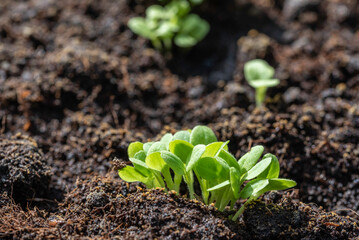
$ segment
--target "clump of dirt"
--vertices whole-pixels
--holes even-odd
[[[355,222],[359,219],[344,218],[334,213],[327,213],[321,208],[317,208],[295,201],[288,195],[283,197],[279,194],[272,193],[265,198],[267,203],[258,200],[248,207],[239,221],[235,222],[228,219],[229,214],[233,214],[233,211],[221,213],[212,206],[207,206],[198,201],[185,198],[177,195],[173,192],[166,193],[159,189],[145,189],[137,184],[124,182],[112,174],[105,177],[95,176],[88,180],[77,180],[75,189],[67,194],[57,213],[49,214],[36,208],[25,212],[9,202],[0,208],[0,236],[4,238],[34,239],[53,238],[81,238],[85,237],[96,238],[151,239],[157,238],[166,239],[288,239],[354,239],[359,233],[359,229]],[[30,217],[31,221],[26,220]]]
[[[36,196],[39,197],[43,196],[47,191],[51,175],[51,168],[47,164],[42,153],[38,148],[36,142],[31,138],[19,134],[9,139],[1,138],[0,141],[0,194],[5,192],[15,200],[15,201],[24,205],[27,201],[31,201],[32,198]]]
[[[348,217],[343,217],[333,212],[326,212],[321,208],[314,207],[298,202],[294,202],[289,198],[283,197],[275,204],[266,204],[262,202],[257,202],[253,205],[249,205],[244,214],[244,221],[248,231],[252,237],[251,239],[317,239],[321,240],[348,239],[356,239],[359,234],[359,228],[357,224],[358,219],[351,219]]]

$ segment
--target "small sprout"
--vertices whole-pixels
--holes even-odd
[[[178,46],[184,48],[191,48],[204,38],[207,34],[210,28],[208,23],[195,14],[189,14],[191,7],[190,3],[185,0],[173,0],[163,7],[159,5],[153,5],[146,9],[146,17],[133,17],[128,23],[129,28],[135,33],[150,40],[155,48],[159,50],[165,49],[166,51],[171,50],[173,41]],[[192,0],[191,4],[198,4],[202,1]]]
[[[260,59],[256,59],[248,62],[244,65],[244,74],[246,79],[250,86],[254,87],[256,91],[255,99],[256,97],[256,105],[261,106],[265,99],[267,88],[276,86],[279,84],[279,80],[273,78],[275,72],[273,67],[272,67],[265,61]]]
[[[182,181],[186,183],[190,199],[200,199],[207,205],[213,205],[222,211],[229,205],[232,210],[237,201],[242,198],[247,200],[231,219],[236,220],[248,204],[266,192],[273,190],[283,190],[293,187],[297,184],[292,180],[279,178],[280,167],[278,160],[274,155],[269,153],[264,155],[261,161],[259,161],[265,149],[261,146],[255,146],[238,160],[227,150],[229,141],[219,142],[211,129],[205,126],[196,126],[193,130],[179,131],[173,135],[168,133],[163,136],[160,141],[145,143],[135,142],[130,144],[128,148],[128,154],[133,166],[122,167],[118,170],[120,178],[129,182],[142,182],[149,188],[164,188],[166,192],[175,191],[178,195]],[[200,184],[201,197],[197,196],[194,189],[195,180]]]

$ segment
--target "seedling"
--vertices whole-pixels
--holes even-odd
[[[184,131],[180,131],[173,135],[168,133],[163,136],[160,141],[144,143],[136,142],[130,144],[128,150],[129,159],[134,166],[127,166],[119,170],[119,174],[122,179],[129,182],[142,182],[149,188],[161,187],[167,191],[172,190],[179,192],[180,186],[183,180],[187,185],[190,200],[196,198],[201,200],[206,204],[214,203],[217,208],[222,212],[229,203],[231,210],[240,198],[247,200],[232,218],[235,221],[241,213],[242,214],[246,206],[265,192],[273,190],[282,190],[293,187],[297,184],[293,180],[278,178],[280,169],[278,159],[272,154],[266,154],[261,161],[258,162],[264,150],[263,146],[255,146],[237,161],[233,155],[228,151],[228,142],[219,142],[211,129],[205,126],[197,126],[192,130]],[[197,196],[194,189],[194,184],[195,180],[199,182],[201,193],[201,197]]]
[[[279,80],[273,78],[275,72],[273,67],[272,67],[265,61],[260,59],[256,59],[248,62],[244,65],[244,74],[246,79],[250,86],[252,86],[256,91],[255,97],[257,106],[261,106],[265,99],[267,88],[276,86],[279,84]]]
[[[189,48],[194,46],[206,36],[209,30],[209,24],[204,20],[195,14],[190,14],[191,6],[189,2],[185,0],[173,0],[163,7],[159,5],[151,5],[146,11],[146,17],[136,17],[131,19],[128,23],[129,28],[135,33],[150,40],[155,48],[159,50],[165,49],[167,51],[171,49],[173,40],[177,46],[184,48]]]

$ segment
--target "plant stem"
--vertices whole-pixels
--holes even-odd
[[[157,49],[157,50],[162,51],[162,44],[160,40],[156,39],[152,39],[151,41],[153,46]]]
[[[156,179],[160,185],[160,187],[164,188],[167,193],[167,190],[164,182],[160,173],[161,172],[154,171],[153,174],[155,175]]]
[[[176,174],[175,172],[174,181],[174,185],[173,187],[174,189],[177,193],[178,195],[180,191],[180,185],[182,181],[182,175]]]
[[[174,184],[172,179],[171,174],[169,170],[169,168],[164,168],[166,169],[163,169],[162,173],[166,182],[168,189],[173,190],[174,190]]]
[[[240,215],[244,212],[246,206],[251,202],[256,199],[255,197],[251,196],[241,207],[237,212],[232,219],[234,221],[236,221]]]
[[[208,189],[207,187],[206,180],[203,179],[203,180],[200,178],[198,172],[195,170],[194,169],[195,174],[200,185],[202,196],[203,202],[207,205],[208,205],[208,201],[209,193],[207,190]]]
[[[185,175],[184,179],[187,185],[189,191],[190,199],[195,199],[194,193],[194,189],[193,182],[194,184],[193,175],[193,171],[191,171]]]
[[[265,99],[267,88],[268,87],[260,87],[255,89],[256,91],[255,100],[256,98],[256,103],[257,107],[261,106],[263,103]]]

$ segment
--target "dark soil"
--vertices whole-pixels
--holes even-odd
[[[0,6],[0,238],[15,239],[103,238],[150,239],[156,238],[255,239],[352,239],[358,238],[359,181],[359,4],[354,0],[293,1],[289,0],[273,1],[257,0],[231,1],[209,0],[194,10],[211,23],[211,33],[188,53],[175,48],[172,57],[164,56],[152,49],[149,42],[133,34],[125,25],[132,16],[144,15],[145,7],[157,1],[131,0],[116,1],[106,0],[21,1],[1,0]],[[282,169],[281,176],[296,180],[298,184],[291,197],[272,194],[266,196],[266,206],[259,202],[247,209],[242,219],[235,223],[227,220],[228,213],[219,213],[213,208],[156,190],[149,191],[122,182],[112,168],[112,160],[117,157],[124,163],[128,163],[126,151],[129,142],[158,138],[163,132],[191,128],[198,124],[207,124],[215,130],[220,140],[230,139],[229,149],[239,158],[253,145],[260,144],[268,151],[278,156]],[[244,63],[252,58],[263,58],[276,68],[276,76],[282,81],[278,87],[269,89],[265,109],[255,109],[253,90],[245,82],[242,71]]]
[[[43,197],[47,192],[51,174],[50,167],[47,166],[42,154],[37,147],[36,142],[30,138],[24,138],[18,135],[9,139],[0,139],[0,192],[5,193],[13,198],[17,202],[21,203],[26,206],[27,201],[31,202],[34,197]]]

